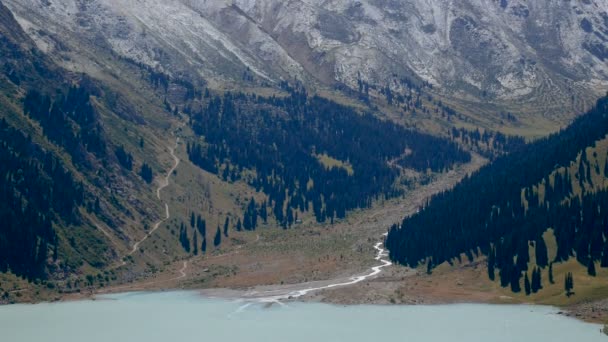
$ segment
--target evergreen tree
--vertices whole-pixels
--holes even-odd
[[[527,272],[525,273],[524,282],[525,293],[528,297],[530,295],[531,291],[531,287]]]
[[[532,272],[531,289],[532,293],[537,293],[541,288],[542,287],[541,282],[541,278],[540,269],[539,269],[535,267]]]
[[[495,265],[496,253],[494,247],[491,247],[491,249],[488,258],[488,271],[489,279],[492,281],[496,280],[495,279]]]
[[[605,163],[603,171],[604,178],[608,178],[608,154],[607,154]]]
[[[221,243],[222,236],[221,231],[219,225],[218,225],[214,239],[214,247],[216,247],[217,248]]]
[[[513,267],[511,272],[511,276],[510,283],[512,292],[517,293],[521,292],[521,288],[520,284],[521,272],[516,268],[518,267]]]
[[[601,261],[600,265],[603,269],[604,268],[608,267],[608,241],[607,239],[604,243],[604,245],[602,251]]]
[[[293,211],[292,209],[288,209],[287,212],[287,226],[290,227],[291,227],[294,222],[294,218]]]
[[[587,271],[589,275],[595,277],[596,275],[595,263],[591,257],[588,262],[588,264]]]
[[[236,225],[236,230],[240,232],[242,229],[242,223],[240,218],[239,218]]]
[[[193,229],[195,226],[195,216],[194,212],[191,213],[190,221],[190,225]]]
[[[265,199],[260,208],[260,216],[262,220],[266,225],[267,222],[268,215],[267,212],[267,202]]]
[[[550,284],[555,284],[555,283],[553,275],[553,263],[550,263],[549,265],[548,276]]]
[[[565,286],[566,295],[569,297],[574,294],[572,291],[574,287],[574,282],[573,277],[571,272],[568,272],[565,276],[564,286]]]
[[[149,184],[152,182],[153,178],[153,174],[152,170],[150,166],[144,162],[141,167],[140,174],[140,175],[145,182]]]
[[[190,242],[187,231],[186,227],[183,222],[182,222],[180,226],[180,234],[179,239],[180,243],[184,250],[188,253],[190,253],[191,249]]]
[[[229,217],[226,217],[224,225],[224,230],[223,228],[224,236],[227,237],[228,237],[229,221]]]
[[[536,240],[535,245],[536,264],[540,267],[543,268],[547,266],[548,264],[548,253],[546,245],[544,238],[541,236]]]
[[[133,158],[131,154],[127,152],[124,148],[124,146],[120,145],[122,146],[117,147],[115,151],[115,154],[121,166],[130,171],[132,170],[132,168]]]
[[[198,255],[198,235],[196,231],[194,229],[193,234],[193,240],[192,244],[193,252],[194,255]]]
[[[206,235],[206,221],[199,215],[197,216],[196,225],[197,229],[202,236],[205,237]]]
[[[202,254],[206,253],[207,247],[207,241],[206,237],[203,237],[203,241],[201,245],[201,252]]]

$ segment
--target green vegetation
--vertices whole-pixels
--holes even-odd
[[[522,273],[527,271],[530,263],[529,244],[536,246],[536,263],[540,269],[548,266],[547,248],[543,235],[549,228],[553,228],[557,248],[556,255],[552,262],[565,262],[574,255],[580,264],[586,266],[590,275],[596,274],[594,261],[608,260],[608,241],[604,230],[608,225],[608,212],[600,209],[608,207],[608,190],[602,189],[592,192],[585,192],[593,183],[593,174],[600,174],[601,170],[590,163],[585,152],[577,159],[580,154],[608,134],[608,97],[598,101],[597,106],[563,131],[520,148],[483,168],[450,191],[437,195],[417,214],[404,220],[401,225],[392,227],[386,242],[391,258],[397,262],[415,267],[430,260],[433,265],[460,260],[463,253],[471,260],[482,254],[488,256],[489,277],[493,280],[494,268],[498,269],[501,287],[511,287],[512,292],[519,292]],[[532,293],[542,288],[539,269],[534,268],[529,288]],[[573,160],[578,160],[578,172],[571,176],[569,167]],[[539,192],[539,183],[543,184],[543,192]],[[553,172],[561,168],[563,172]]]
[[[423,172],[441,172],[451,168],[454,164],[468,162],[471,156],[457,145],[446,140],[407,129],[387,121],[382,121],[369,114],[362,115],[353,109],[316,96],[309,97],[304,89],[290,88],[290,96],[282,98],[267,98],[239,93],[196,99],[183,110],[190,115],[192,130],[202,138],[187,145],[189,160],[206,171],[220,175],[224,180],[237,181],[246,169],[256,176],[245,178],[248,184],[268,195],[268,205],[272,207],[276,220],[285,227],[290,226],[298,212],[303,213],[312,210],[318,222],[332,221],[345,218],[347,210],[370,207],[372,201],[382,196],[388,198],[402,194],[394,185],[400,171],[387,162],[394,160],[401,166]],[[325,168],[314,155],[330,155],[337,160],[348,160],[353,171],[343,167]]]

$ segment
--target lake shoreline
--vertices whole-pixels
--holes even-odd
[[[534,306],[558,308],[557,314],[584,322],[595,324],[607,324],[606,317],[608,317],[608,299],[568,305],[554,305],[545,303],[525,302],[512,302],[483,299],[481,295],[476,299],[464,299],[426,296],[412,302],[392,303],[383,299],[343,300],[331,293],[338,290],[323,290],[295,298],[287,298],[281,302],[288,303],[317,303],[347,307],[365,306],[369,305],[376,306],[436,306],[469,304],[476,305]],[[108,296],[132,293],[155,293],[192,292],[203,298],[214,299],[235,300],[256,303],[256,297],[252,297],[251,293],[261,293],[269,291],[276,293],[286,293],[299,289],[304,285],[310,285],[310,283],[303,284],[273,285],[257,286],[246,288],[195,288],[173,287],[143,287],[130,290],[115,289],[122,286],[109,287],[100,291],[84,291],[57,295],[47,300],[29,300],[12,303],[2,303],[0,306],[9,306],[13,304],[27,304],[32,305],[48,303],[57,303],[106,300],[102,296]],[[313,282],[315,285],[327,283],[330,281]],[[597,316],[599,311],[607,312],[603,315]],[[348,287],[341,289],[348,291]],[[267,305],[274,305],[272,302]]]

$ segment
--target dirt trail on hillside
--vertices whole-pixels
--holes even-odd
[[[173,173],[177,168],[179,166],[180,160],[175,154],[175,150],[178,146],[179,142],[179,136],[176,140],[175,147],[169,147],[170,154],[174,160],[174,165],[168,172],[157,189],[156,193],[159,200],[161,200],[160,192],[169,185],[170,178]],[[165,218],[162,219],[156,222],[151,230],[141,239],[134,244],[131,251],[126,255],[131,255],[136,252],[140,244],[150,237],[160,226],[164,222],[171,218],[168,204],[164,202],[165,208]]]
[[[161,224],[170,219],[171,217],[170,211],[168,203],[163,202],[165,211],[164,213],[164,217],[160,219],[153,225],[151,230],[144,235],[141,239],[134,243],[130,251],[120,259],[120,260],[112,269],[118,268],[126,265],[124,257],[133,255],[138,249],[141,244],[154,234],[154,232],[160,228]],[[181,161],[175,152],[179,145],[180,137],[175,137],[175,144],[173,147],[169,146],[168,149],[171,156],[174,162],[172,167],[168,171],[164,178],[162,178],[158,187],[156,190],[156,196],[158,200],[161,200],[161,191],[170,185],[170,179],[172,175],[178,167]],[[184,126],[186,123],[181,123],[180,128]],[[172,132],[173,137],[176,132]]]

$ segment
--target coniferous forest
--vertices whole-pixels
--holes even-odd
[[[291,90],[289,96],[267,98],[241,94],[227,94],[210,98],[200,110],[185,109],[190,115],[192,128],[202,139],[188,144],[188,156],[193,163],[210,172],[232,181],[240,179],[244,170],[254,170],[256,175],[245,180],[252,186],[266,193],[278,221],[286,226],[295,209],[301,212],[312,211],[319,222],[332,221],[336,218],[344,218],[348,210],[369,207],[373,201],[381,196],[392,197],[399,194],[393,185],[400,171],[389,164],[391,160],[402,166],[424,172],[428,170],[439,172],[447,170],[455,164],[470,161],[470,155],[453,142],[403,128],[395,124],[375,118],[370,114],[359,114],[352,109],[322,98],[308,96],[305,90]],[[325,154],[352,165],[353,173],[341,167],[327,168],[318,161],[317,155]]]
[[[52,154],[43,151],[21,132],[11,127],[3,118],[0,122],[0,196],[2,203],[0,209],[0,272],[10,271],[16,274],[30,279],[44,276],[47,257],[57,258],[57,238],[52,224],[61,221],[64,225],[78,224],[77,207],[84,202],[84,193],[82,187]]]
[[[539,267],[545,267],[552,262],[564,261],[576,255],[577,260],[588,268],[591,275],[595,272],[595,262],[600,261],[602,267],[608,267],[608,212],[602,209],[608,208],[608,192],[604,190],[577,195],[573,193],[572,182],[575,177],[581,184],[591,182],[590,167],[583,152],[580,159],[579,172],[572,174],[565,168],[549,177],[558,168],[568,166],[583,151],[608,134],[608,97],[599,100],[594,108],[574,121],[569,127],[548,137],[526,145],[484,167],[449,191],[436,195],[416,214],[390,228],[386,243],[391,259],[401,264],[414,267],[427,262],[429,269],[444,262],[451,263],[460,259],[463,253],[470,259],[483,254],[488,256],[489,278],[494,280],[496,270],[502,287],[510,287],[515,293],[520,291],[520,280],[528,269],[529,255],[528,245],[536,246],[536,259]],[[555,260],[547,260],[547,250],[542,235],[548,228],[553,228],[557,242],[557,256]],[[534,186],[543,183],[545,190],[542,196],[535,190]],[[534,271],[531,290],[539,290],[538,279],[534,279]]]

